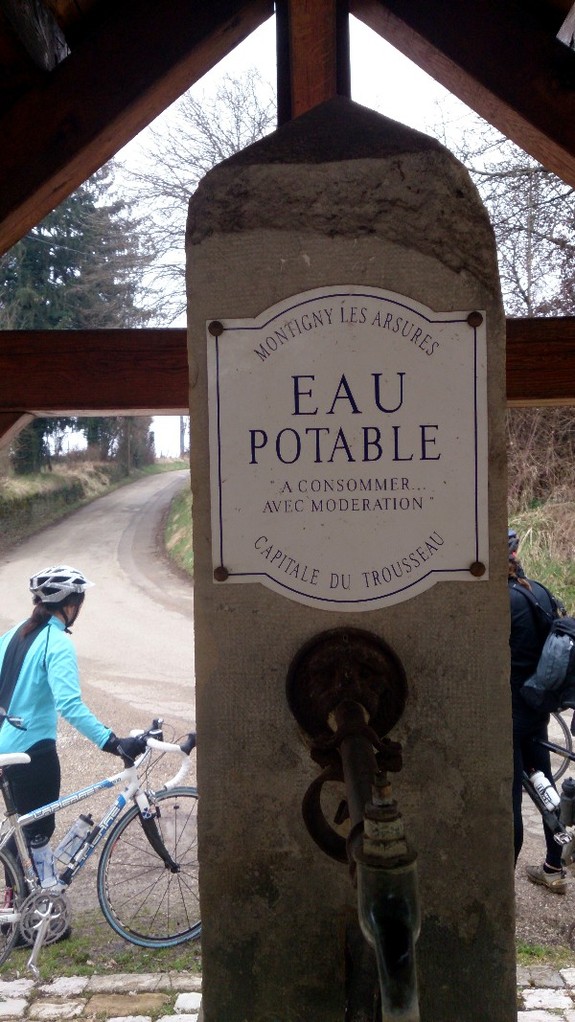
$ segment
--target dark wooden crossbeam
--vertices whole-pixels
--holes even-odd
[[[557,5],[530,4],[517,0],[479,0],[454,5],[451,0],[415,3],[411,0],[350,0],[350,12],[382,36],[528,153],[575,187],[575,52],[555,39],[565,14]],[[374,71],[374,89],[377,84],[377,75]]]
[[[184,327],[110,331],[50,331],[42,332],[0,331],[0,446],[4,445],[32,416],[117,414],[122,415],[187,414],[189,401],[187,339]],[[507,319],[507,397],[509,405],[575,405],[575,316],[555,319]]]
[[[185,329],[124,329],[100,331],[0,331],[0,414],[17,415],[134,414],[186,414],[189,406],[188,385],[188,361]]]
[[[507,399],[509,405],[566,405],[575,404],[575,317],[528,319],[508,319],[506,324],[507,338]]]
[[[114,5],[113,14],[33,89],[28,90],[0,120],[0,252],[4,252],[213,66],[273,13],[273,0],[213,0],[191,4],[189,0],[122,0]]]

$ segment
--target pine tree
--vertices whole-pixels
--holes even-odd
[[[143,276],[154,255],[142,241],[140,226],[127,202],[113,195],[113,167],[110,163],[86,182],[0,259],[0,329],[25,330],[128,328],[146,325],[152,314],[143,307]],[[15,469],[20,472],[38,471],[48,452],[48,436],[60,433],[77,420],[57,418],[37,420],[24,430],[16,441],[13,460]],[[91,423],[92,436],[100,428],[104,436],[111,428]],[[120,436],[121,426],[113,419],[114,436]]]

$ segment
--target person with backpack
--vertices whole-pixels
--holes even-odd
[[[56,747],[57,718],[59,714],[102,750],[122,757],[125,763],[131,763],[142,749],[139,739],[131,737],[118,739],[109,727],[99,721],[82,701],[76,653],[68,635],[81,610],[87,589],[93,585],[80,571],[67,565],[57,565],[40,571],[30,579],[29,587],[33,601],[32,615],[0,637],[0,714],[8,714],[22,720],[22,728],[13,727],[2,715],[0,719],[0,753],[25,752],[30,756],[30,764],[8,766],[3,769],[10,781],[16,808],[22,814],[56,800],[60,792],[60,765]],[[49,843],[55,829],[55,818],[51,815],[28,825],[25,829],[32,859],[43,887],[59,890],[59,881],[55,870],[54,855]]]
[[[524,770],[528,775],[539,769],[552,783],[552,775],[549,750],[537,743],[539,739],[548,740],[549,712],[530,706],[521,693],[522,686],[535,672],[542,649],[554,618],[558,616],[559,603],[542,583],[527,578],[518,557],[518,537],[514,530],[508,529],[508,584],[511,616],[510,639],[511,666],[510,675],[512,707],[514,771],[512,792],[515,858],[516,863],[523,843],[522,796],[522,779]],[[568,886],[567,876],[561,860],[561,846],[554,841],[552,832],[543,821],[546,855],[543,864],[527,867],[527,877],[531,882],[541,885],[552,893],[565,894]]]

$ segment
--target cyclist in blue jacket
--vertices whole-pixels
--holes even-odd
[[[508,579],[511,619],[510,639],[511,669],[510,673],[512,708],[514,769],[512,795],[514,824],[515,862],[523,845],[522,796],[522,771],[540,770],[552,781],[549,751],[537,743],[537,739],[548,740],[549,713],[534,708],[527,703],[521,694],[522,685],[535,671],[550,624],[557,611],[557,602],[542,584],[527,578],[517,555],[518,545],[517,534],[512,530],[508,530]],[[540,865],[527,866],[527,878],[554,893],[565,894],[568,886],[567,876],[561,860],[561,846],[554,841],[552,831],[543,823],[546,852],[545,861]],[[538,615],[533,602],[522,590],[527,590],[542,608],[542,614]],[[546,627],[542,621],[544,614],[550,616]]]
[[[68,636],[79,615],[87,589],[93,585],[81,572],[67,565],[58,565],[41,570],[31,578],[29,586],[34,604],[31,616],[0,637],[0,711],[22,719],[26,730],[18,730],[4,721],[0,726],[0,752],[26,752],[32,761],[25,765],[13,765],[5,768],[19,813],[25,813],[57,799],[60,792],[60,765],[56,747],[57,720],[59,714],[82,734],[104,751],[121,756],[127,764],[141,751],[139,740],[135,738],[118,739],[109,727],[99,721],[82,701],[76,652]],[[55,828],[55,820],[53,815],[26,826],[27,840],[42,886],[55,888],[59,883],[54,866],[54,855],[49,843]]]

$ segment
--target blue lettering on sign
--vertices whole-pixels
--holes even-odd
[[[438,440],[438,424],[425,423],[414,427],[392,425],[386,437],[378,426],[362,426],[356,438],[348,437],[343,427],[306,427],[302,432],[286,426],[270,437],[264,429],[250,429],[249,434],[250,465],[262,464],[264,451],[269,462],[270,452],[283,466],[297,463],[303,455],[306,462],[311,461],[317,464],[378,462],[384,460],[387,452],[390,461],[395,463],[417,461],[423,462],[440,460],[441,452],[435,453]],[[415,431],[415,439],[409,441],[408,433]]]
[[[319,407],[302,407],[302,398],[310,398],[310,404],[313,404],[313,383],[316,379],[315,375],[293,375],[294,408],[293,415],[316,415]],[[383,413],[397,412],[402,406],[404,402],[404,384],[405,372],[395,373],[399,380],[397,403],[390,408],[382,403],[382,373],[372,373],[374,384],[374,403],[376,408]],[[345,374],[342,374],[334,394],[330,407],[325,410],[325,414],[332,415],[335,411],[336,401],[347,401],[352,414],[362,414]]]
[[[270,334],[266,336],[263,342],[254,350],[254,354],[263,362],[279,348],[293,340],[317,328],[331,326],[333,308],[324,308],[287,320]]]
[[[270,436],[269,431],[261,427],[249,429],[249,465],[257,465],[274,459],[282,465],[294,465],[302,458],[317,464],[330,464],[375,463],[387,459],[394,463],[418,461],[440,461],[441,453],[438,447],[438,423],[422,423],[415,425],[389,424],[383,427],[374,423],[360,427],[352,436],[343,425],[331,425],[309,426],[298,429],[287,425]],[[347,376],[342,374],[326,406],[321,411],[315,396],[316,374],[291,375],[293,417],[305,417],[344,415],[363,415],[364,411]],[[397,372],[391,389],[395,392],[384,396],[383,373],[371,373],[374,410],[386,416],[397,413],[404,407],[406,372]]]

